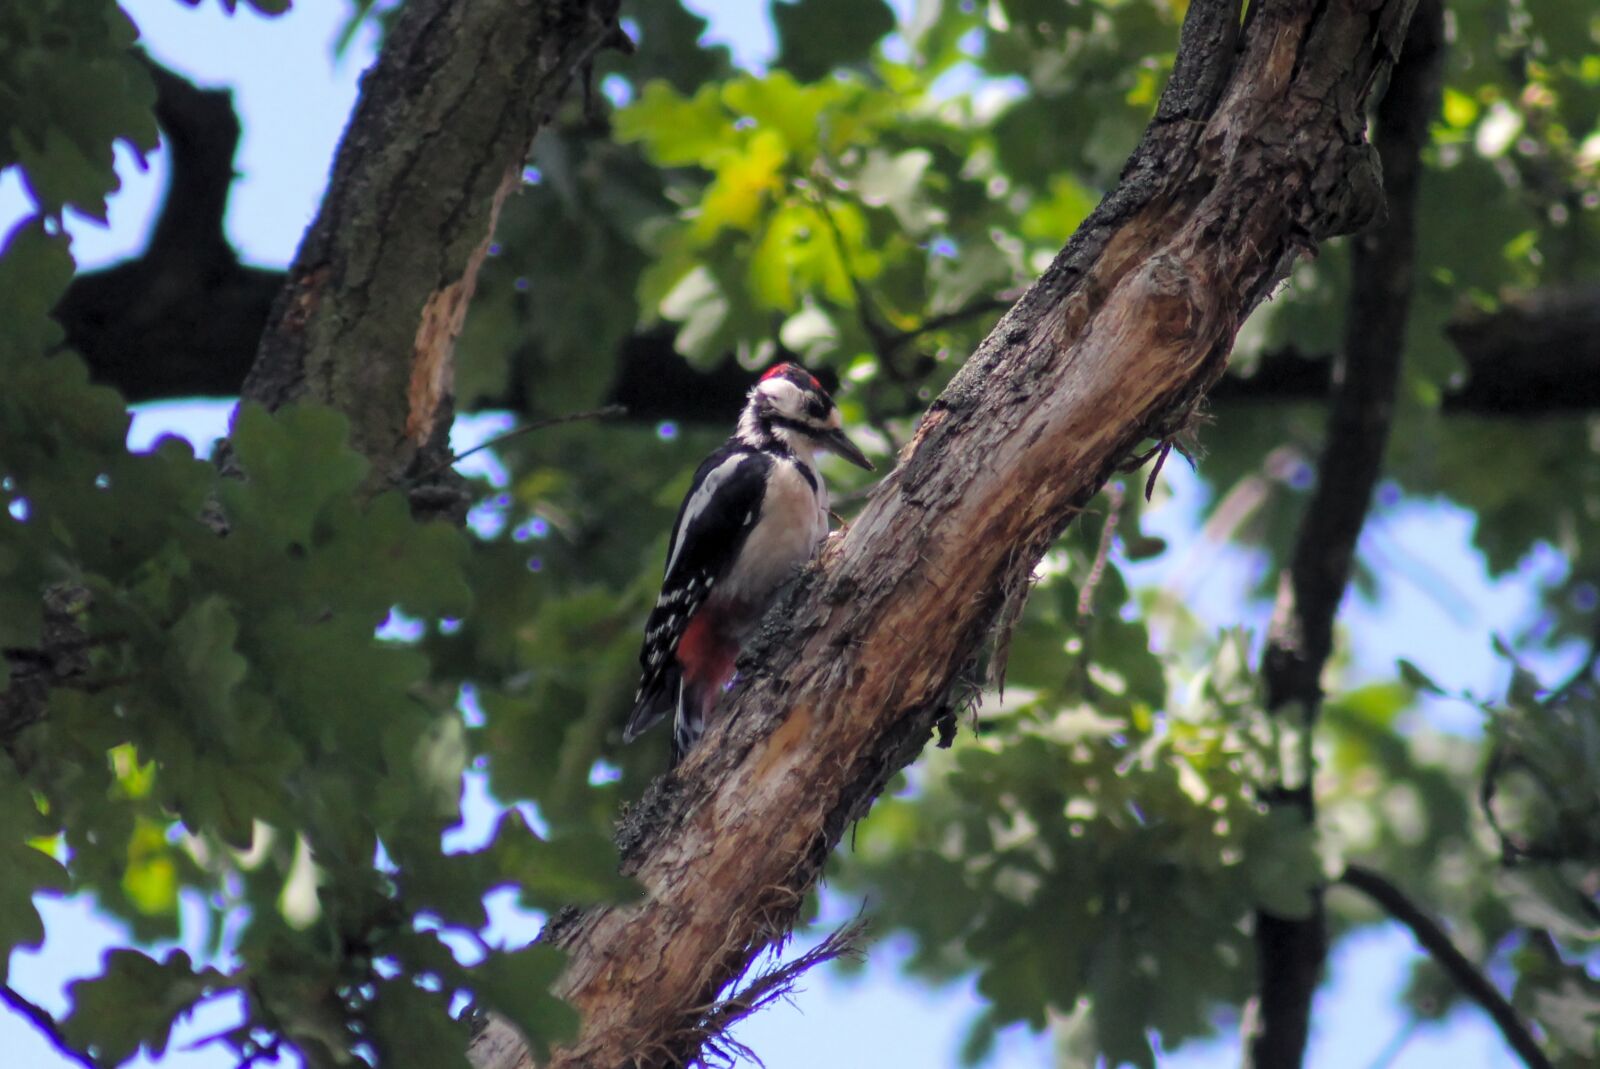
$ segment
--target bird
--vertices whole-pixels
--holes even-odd
[[[817,452],[826,451],[870,472],[874,466],[844,432],[839,409],[815,376],[794,362],[771,366],[749,391],[734,434],[698,466],[672,528],[660,594],[647,621],[640,657],[642,676],[622,738],[629,742],[673,711],[672,765],[676,767],[706,730],[719,697],[731,681],[741,646],[787,581],[814,556],[829,530],[828,495],[816,465]]]

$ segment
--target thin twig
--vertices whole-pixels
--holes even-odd
[[[1103,576],[1111,546],[1114,541],[1125,492],[1122,482],[1114,482],[1107,487],[1110,506],[1100,536],[1094,561],[1080,591],[1077,607],[1079,617],[1091,615],[1096,591]]]
[[[1530,1069],[1554,1069],[1531,1032],[1508,1001],[1480,970],[1455,946],[1444,929],[1382,874],[1363,866],[1350,865],[1339,878],[1339,882],[1360,891],[1391,916],[1409,928],[1420,945],[1455,982],[1465,995],[1479,1004],[1495,1023],[1507,1043]]]
[[[625,406],[613,404],[596,409],[546,418],[522,425],[488,440],[459,454],[454,454],[413,478],[412,483],[420,482],[483,450],[497,446],[509,440],[534,431],[545,429],[552,426],[581,421],[616,418],[628,414]]]
[[[0,999],[26,1018],[46,1037],[59,1053],[87,1069],[101,1069],[100,1063],[88,1053],[79,1050],[67,1041],[57,1021],[49,1012],[25,997],[8,985],[0,984]]]
[[[755,1052],[730,1036],[729,1031],[733,1026],[774,1002],[790,996],[803,973],[823,963],[840,958],[860,959],[859,945],[867,930],[867,924],[858,917],[794,960],[780,965],[752,980],[739,990],[705,1010],[695,1028],[697,1044],[701,1049],[688,1063],[704,1066],[733,1065],[739,1057],[761,1064]]]

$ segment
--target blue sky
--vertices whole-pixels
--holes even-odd
[[[249,262],[285,266],[314,214],[335,147],[373,43],[364,38],[336,65],[331,47],[347,5],[303,0],[289,17],[269,21],[244,10],[230,19],[215,2],[192,9],[169,0],[123,0],[156,58],[207,86],[231,86],[245,127],[227,225],[229,238]],[[1403,502],[1376,511],[1362,548],[1388,562],[1426,561],[1431,581],[1409,566],[1386,568],[1377,602],[1349,597],[1343,623],[1357,637],[1350,677],[1392,677],[1394,657],[1404,654],[1447,685],[1491,695],[1504,683],[1488,648],[1492,633],[1511,633],[1532,611],[1532,589],[1562,566],[1554,553],[1535,554],[1516,575],[1491,582],[1469,543],[1472,517],[1445,505]],[[898,975],[906,950],[890,940],[853,979],[814,973],[794,999],[756,1016],[736,1033],[773,1069],[953,1066],[960,1037],[979,1005],[969,983],[933,990]],[[1334,960],[1333,979],[1317,1000],[1311,1067],[1370,1065],[1405,1025],[1394,1009],[1412,951],[1406,933],[1388,927],[1345,942]],[[1205,540],[1198,532],[1210,503],[1204,486],[1177,463],[1165,469],[1172,494],[1148,518],[1150,528],[1174,547],[1160,559],[1130,570],[1135,583],[1174,589],[1212,625],[1264,627],[1266,606],[1241,604],[1237,595],[1263,563],[1247,552]],[[42,902],[49,935],[43,951],[13,956],[10,979],[23,992],[57,1013],[66,1011],[65,982],[95,972],[100,954],[125,938],[85,900]],[[165,159],[158,151],[145,172],[121,156],[124,189],[112,200],[109,228],[73,223],[74,252],[85,267],[114,262],[141,249],[165,179]],[[1442,1024],[1421,1028],[1390,1064],[1398,1069],[1495,1069],[1516,1064],[1478,1013],[1463,1009]],[[227,404],[146,405],[136,418],[129,444],[138,449],[162,431],[176,431],[203,445],[226,426]],[[761,5],[735,0],[691,4],[713,15],[713,36],[731,45],[742,61],[757,62],[772,52],[772,33]],[[185,1046],[234,1022],[238,1007],[219,1002],[180,1027],[166,1056],[151,1064],[192,1069],[232,1066],[222,1049],[185,1050]],[[16,1069],[51,1069],[69,1065],[18,1017],[0,1012],[0,1050]],[[1014,1028],[1004,1034],[993,1065],[1005,1069],[1052,1065],[1049,1040]],[[1237,1037],[1227,1034],[1215,1043],[1189,1047],[1162,1060],[1171,1069],[1207,1069],[1238,1065]],[[16,177],[0,175],[0,233],[27,210]],[[532,937],[534,922],[510,909],[503,896],[496,911],[503,937],[515,944]],[[1477,718],[1463,707],[1438,703],[1425,711],[1430,720],[1454,730],[1475,731]],[[481,828],[493,807],[476,783],[469,792],[468,823]],[[461,427],[460,448],[490,433],[491,421]],[[832,901],[830,914],[853,916],[857,903]]]

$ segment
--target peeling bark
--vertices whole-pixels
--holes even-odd
[[[544,3],[510,3],[487,0],[411,0],[403,9],[374,68],[364,77],[360,100],[338,151],[331,182],[316,220],[308,230],[262,337],[259,354],[243,386],[242,398],[275,408],[304,398],[330,404],[350,417],[352,444],[372,462],[371,488],[399,485],[411,474],[437,466],[447,453],[454,348],[500,206],[517,185],[534,136],[554,111],[568,85],[600,48],[625,42],[616,25],[617,0],[554,0]]]
[[[580,1009],[583,1033],[549,1062],[561,1068],[674,1065],[693,1056],[707,1008],[771,941],[783,934],[833,846],[897,771],[916,757],[962,687],[1007,593],[1021,589],[1044,550],[1141,439],[1171,433],[1223,368],[1234,332],[1304,248],[1369,222],[1381,204],[1376,169],[1364,137],[1365,95],[1401,45],[1412,1],[1313,4],[1281,0],[1259,3],[1235,54],[1220,59],[1190,53],[1228,40],[1239,9],[1225,0],[1198,0],[1190,6],[1174,80],[1124,176],[1036,285],[1008,312],[932,409],[895,470],[846,534],[833,540],[740,665],[746,681],[700,746],[631,812],[622,837],[624,868],[647,888],[640,904],[583,913],[553,925],[549,937],[570,955],[557,991]]]

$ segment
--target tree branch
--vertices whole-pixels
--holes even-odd
[[[168,151],[169,182],[148,248],[138,258],[76,277],[55,312],[73,348],[84,357],[96,382],[112,386],[131,402],[198,396],[237,397],[257,350],[274,298],[283,287],[286,273],[240,265],[222,232],[220,211],[232,181],[238,123],[226,91],[204,90],[156,66],[157,114]],[[1495,312],[1466,311],[1446,326],[1446,334],[1466,360],[1466,375],[1445,391],[1442,410],[1449,414],[1522,417],[1600,409],[1600,285],[1580,284],[1520,294]],[[709,372],[693,368],[675,350],[671,327],[654,327],[623,341],[608,399],[626,406],[634,420],[724,423],[754,379],[730,358]],[[1208,395],[1214,409],[1238,404],[1327,401],[1334,357],[1288,349],[1269,353],[1251,375],[1226,374]],[[1007,301],[983,298],[895,336],[891,344],[904,347],[929,332],[1005,309]],[[518,409],[529,392],[519,384],[507,392],[505,406]]]
[[[1297,810],[1308,823],[1315,820],[1310,742],[1322,701],[1321,676],[1332,649],[1334,621],[1348,581],[1356,546],[1380,473],[1390,429],[1414,280],[1417,193],[1429,122],[1437,108],[1443,57],[1442,7],[1439,0],[1422,0],[1388,90],[1377,110],[1375,142],[1382,160],[1389,219],[1356,240],[1342,358],[1335,367],[1334,391],[1317,484],[1300,524],[1290,567],[1281,578],[1262,669],[1268,711],[1297,718],[1290,729],[1301,734],[1299,767],[1288,768],[1270,800]],[[1259,994],[1245,1061],[1253,1069],[1299,1069],[1304,1055],[1313,995],[1320,979],[1327,946],[1325,909],[1319,892],[1307,917],[1284,917],[1261,911],[1255,917]]]
[[[571,81],[601,48],[627,41],[616,25],[618,0],[554,0],[545,4],[414,0],[403,7],[373,68],[366,75],[353,117],[336,156],[328,190],[272,311],[241,397],[274,408],[306,398],[329,404],[350,417],[352,445],[372,462],[371,490],[394,486],[448,458],[454,349],[503,201],[521,185],[523,167],[536,132],[549,120]]]
[[[146,249],[138,258],[75,277],[53,313],[65,330],[68,345],[84,357],[96,381],[114,386],[131,402],[169,397],[236,395],[251,363],[274,296],[282,288],[283,273],[242,266],[224,234],[223,220],[234,173],[233,161],[241,129],[227,90],[204,90],[152,62],[151,71],[157,90],[156,113],[168,162],[168,185]]]
[[[62,1056],[88,1069],[101,1069],[100,1063],[88,1053],[79,1050],[68,1042],[57,1021],[50,1013],[21,994],[9,985],[0,984],[0,999],[22,1016],[28,1019]]]
[[[1197,0],[1189,6],[1182,55],[1162,106],[1122,178],[1036,285],[1007,313],[923,420],[899,467],[779,610],[771,614],[741,669],[744,680],[700,746],[631,810],[621,835],[624,867],[647,891],[638,904],[563,917],[546,934],[570,956],[556,990],[580,1011],[583,1032],[550,1060],[550,1067],[680,1064],[694,1057],[694,1016],[788,926],[834,844],[894,775],[921,751],[939,718],[963,693],[998,608],[1025,585],[1040,556],[1140,439],[1178,422],[1220,372],[1238,326],[1305,248],[1333,234],[1361,228],[1378,209],[1380,193],[1361,111],[1368,88],[1397,51],[1412,4],[1407,0],[1370,5],[1263,2],[1235,51],[1209,62],[1191,52],[1238,9],[1226,0]]]
[[[1382,874],[1363,866],[1350,865],[1337,881],[1363,893],[1392,917],[1410,929],[1419,944],[1452,979],[1467,997],[1478,1003],[1494,1022],[1507,1043],[1530,1069],[1554,1069],[1528,1028],[1508,1001],[1479,969],[1455,946],[1444,929]]]
[[[1494,313],[1468,311],[1446,326],[1446,334],[1461,353],[1468,369],[1464,380],[1445,394],[1444,411],[1515,415],[1584,411],[1600,406],[1600,285],[1591,282],[1535,290],[1509,299]]]

